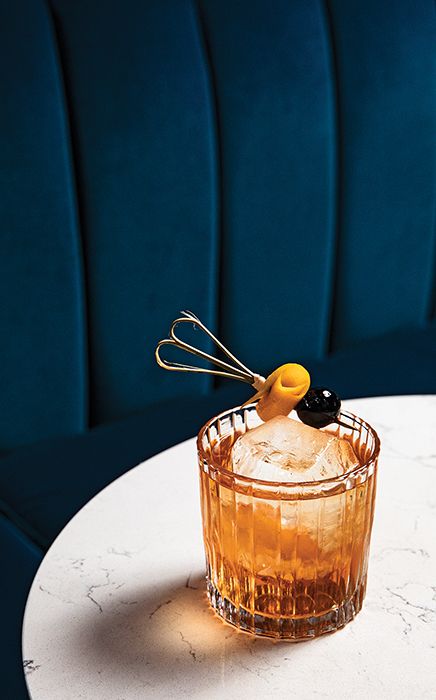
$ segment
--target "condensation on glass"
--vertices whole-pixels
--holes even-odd
[[[379,441],[376,432],[366,423],[350,413],[341,414],[356,430],[336,426],[325,429],[339,437],[349,440],[359,460],[359,466],[339,477],[311,483],[272,483],[239,476],[232,472],[230,455],[232,446],[237,437],[261,423],[254,407],[229,411],[208,422],[200,432],[198,439],[203,527],[206,558],[208,595],[211,605],[222,618],[240,629],[257,635],[299,641],[340,629],[360,611],[365,593],[371,530],[373,521]]]

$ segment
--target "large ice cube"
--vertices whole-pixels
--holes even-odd
[[[232,449],[233,471],[238,474],[268,481],[294,482],[313,481],[338,476],[351,469],[358,461],[351,446],[347,441],[284,416],[278,416],[256,428],[252,429],[237,439]]]

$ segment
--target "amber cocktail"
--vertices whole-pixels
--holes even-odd
[[[200,432],[198,439],[203,526],[207,568],[207,586],[211,605],[222,618],[242,630],[261,636],[298,641],[312,638],[341,628],[359,612],[365,594],[369,547],[374,508],[379,441],[375,432],[368,424],[350,413],[340,413],[350,427],[335,425],[322,429],[350,442],[358,462],[349,472],[336,477],[308,482],[269,482],[233,473],[231,450],[236,438],[262,423],[253,407],[228,411],[208,422]]]

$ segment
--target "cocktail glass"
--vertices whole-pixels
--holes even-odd
[[[207,589],[211,606],[225,621],[244,631],[260,636],[297,641],[310,639],[343,627],[360,611],[366,588],[369,549],[375,502],[377,464],[380,446],[377,434],[367,423],[350,413],[342,412],[339,417],[349,425],[350,429],[335,424],[323,429],[350,442],[359,461],[359,465],[339,477],[300,483],[264,481],[232,473],[231,448],[238,436],[261,424],[254,405],[245,408],[232,409],[209,421],[200,431],[197,444],[200,470],[201,502],[207,571]]]

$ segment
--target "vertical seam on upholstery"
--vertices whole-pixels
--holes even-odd
[[[82,345],[83,381],[83,419],[84,427],[90,427],[90,349],[89,316],[87,307],[88,293],[88,278],[85,253],[85,247],[83,237],[83,218],[81,210],[78,180],[78,154],[75,136],[73,130],[73,114],[66,76],[65,62],[61,38],[61,28],[50,1],[46,0],[47,13],[53,37],[53,49],[56,61],[61,107],[64,115],[63,124],[65,143],[65,148],[69,165],[68,171],[70,200],[75,221],[77,254],[79,262],[78,266],[80,303],[81,310],[83,338]]]
[[[434,209],[433,239],[433,248],[431,258],[431,265],[429,275],[428,298],[424,315],[424,322],[431,322],[436,316],[436,205]]]
[[[332,177],[335,181],[334,204],[331,224],[333,233],[330,280],[328,295],[329,299],[325,335],[325,351],[328,355],[334,350],[336,326],[335,308],[339,287],[338,275],[339,271],[339,254],[341,238],[342,222],[341,208],[343,185],[343,148],[341,104],[338,61],[332,13],[329,0],[325,0],[321,2],[328,43],[329,65],[329,72],[331,77],[332,93],[332,102],[334,106],[334,122],[335,148],[332,157]]]
[[[210,44],[208,37],[205,20],[199,0],[193,0],[193,7],[204,64],[204,68],[207,81],[209,99],[211,107],[210,112],[213,137],[214,186],[215,198],[215,217],[214,226],[216,234],[214,276],[211,281],[211,288],[215,286],[215,296],[214,324],[218,338],[222,335],[222,320],[221,288],[224,245],[223,226],[223,167],[221,125],[216,77]],[[215,389],[219,382],[219,377],[213,377],[213,385]],[[209,289],[211,295],[213,290]]]

